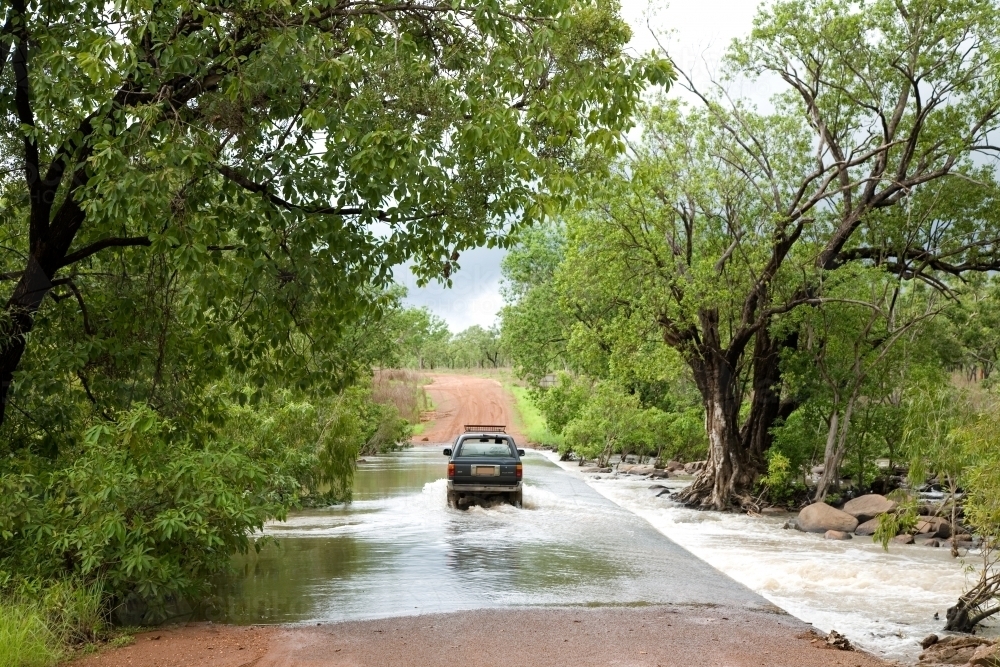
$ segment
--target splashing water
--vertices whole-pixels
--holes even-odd
[[[794,615],[825,632],[836,629],[865,650],[890,659],[913,661],[920,652],[919,640],[932,632],[941,635],[946,611],[967,586],[967,567],[976,563],[975,553],[967,559],[952,559],[949,549],[907,545],[892,546],[888,552],[864,536],[848,541],[825,540],[822,536],[781,528],[789,517],[751,517],[743,514],[707,512],[685,508],[649,489],[650,481],[626,477],[580,475],[574,463],[558,462],[558,456],[548,451],[548,458],[573,474],[586,478],[587,483],[608,499],[649,522],[657,530],[703,560]],[[673,479],[660,483],[675,491],[688,483]]]

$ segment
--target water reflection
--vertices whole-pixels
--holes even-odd
[[[764,601],[697,560],[652,529],[540,455],[530,453],[525,460],[524,510],[504,505],[460,511],[446,507],[445,459],[438,448],[429,446],[370,460],[360,466],[352,505],[301,512],[266,529],[279,542],[238,561],[238,575],[226,581],[214,615],[219,620],[244,623],[348,620],[506,605],[573,604],[634,604],[656,602],[729,602],[756,606]]]

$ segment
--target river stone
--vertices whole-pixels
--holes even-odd
[[[862,523],[856,528],[855,535],[862,536],[870,536],[874,535],[879,526],[879,519],[876,518],[869,520]]]
[[[896,535],[892,540],[893,542],[898,544],[909,545],[914,544],[914,537],[908,534]]]
[[[831,530],[853,533],[858,525],[858,520],[849,514],[836,509],[822,502],[818,502],[805,507],[799,512],[796,523],[797,528],[803,532],[824,533]]]
[[[980,637],[968,636],[948,636],[941,639],[922,652],[919,658],[920,665],[966,665],[973,657],[979,647],[990,644],[989,640]]]
[[[969,667],[1000,667],[1000,644],[986,645],[984,644],[977,649],[968,663]]]
[[[827,530],[824,534],[824,538],[830,540],[848,540],[852,539],[851,533],[835,530]]]
[[[950,537],[952,533],[952,528],[950,523],[945,519],[941,517],[928,517],[918,521],[916,525],[916,533],[923,535],[946,539]]]
[[[844,512],[853,516],[862,524],[871,520],[885,513],[894,511],[897,507],[897,503],[877,494],[868,494],[853,499],[847,502],[843,507]]]

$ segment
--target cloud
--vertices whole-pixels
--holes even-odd
[[[502,249],[478,248],[463,252],[460,261],[460,270],[452,275],[452,289],[433,283],[424,287],[417,287],[415,278],[407,267],[401,267],[395,272],[396,281],[407,288],[408,294],[405,303],[410,306],[425,307],[446,321],[451,331],[455,334],[475,324],[488,328],[496,322],[498,313],[503,305],[500,289],[501,275],[500,264],[507,251]]]

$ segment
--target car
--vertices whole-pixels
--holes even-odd
[[[466,509],[473,504],[487,504],[494,500],[501,500],[518,507],[522,507],[522,466],[521,459],[525,454],[524,449],[518,449],[512,436],[505,434],[505,425],[467,425],[464,432],[454,439],[453,447],[443,449],[443,454],[449,457],[448,470],[447,496],[449,506],[459,509]]]

